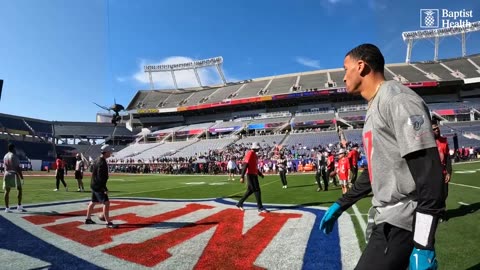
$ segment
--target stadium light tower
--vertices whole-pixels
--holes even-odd
[[[144,72],[148,73],[151,89],[154,90],[154,86],[152,74],[154,72],[170,72],[172,77],[173,82],[176,90],[178,87],[175,75],[175,71],[186,70],[193,70],[195,74],[198,83],[200,87],[202,87],[202,83],[199,75],[197,70],[204,67],[215,66],[225,86],[227,83],[222,69],[223,57],[220,56],[218,57],[190,62],[176,64],[162,65],[148,65],[144,66]]]
[[[442,37],[457,36],[461,36],[462,57],[465,57],[467,53],[466,50],[466,34],[468,33],[480,31],[480,21],[477,21],[464,26],[459,26],[426,30],[422,30],[403,32],[402,37],[407,44],[406,63],[410,63],[411,59],[411,54],[413,47],[414,41],[424,39],[434,39],[434,60],[437,61],[438,59],[439,39]]]

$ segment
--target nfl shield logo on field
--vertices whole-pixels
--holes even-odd
[[[29,206],[26,214],[7,214],[0,216],[1,257],[8,256],[6,268],[15,269],[97,269],[101,268],[110,269],[255,269],[331,269],[352,268],[360,255],[357,239],[349,215],[343,215],[331,235],[325,236],[317,228],[326,209],[314,207],[271,206],[272,212],[258,214],[255,206],[246,204],[246,211],[241,211],[235,207],[235,202],[223,199],[197,200],[125,199],[117,199],[111,201],[111,219],[119,225],[119,229],[108,229],[96,216],[92,218],[98,224],[88,225],[84,224],[87,201],[80,201]],[[98,207],[94,215],[99,215],[102,208]]]

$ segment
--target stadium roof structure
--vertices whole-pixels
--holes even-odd
[[[134,133],[133,133],[126,128],[124,124],[118,124],[116,128],[110,123],[86,122],[75,122],[57,121],[53,121],[53,124],[55,132],[55,137],[68,138],[78,138],[99,139],[106,138],[111,136],[115,129],[115,137],[134,137]]]

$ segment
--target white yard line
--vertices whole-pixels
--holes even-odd
[[[356,216],[362,230],[364,234],[364,237],[366,231],[367,225],[365,221],[362,216],[362,215],[356,205],[353,205],[352,208]]]
[[[461,184],[455,183],[450,182],[449,184],[454,185],[465,187],[473,188],[476,189],[480,189],[480,187],[473,186]]]

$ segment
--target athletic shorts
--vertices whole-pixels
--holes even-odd
[[[229,169],[229,173],[234,174],[235,173],[235,169]]]
[[[92,191],[92,197],[91,201],[95,203],[104,203],[109,201],[108,195],[103,192],[100,192]]]
[[[4,191],[6,188],[14,188],[21,189],[22,185],[20,177],[18,177],[16,173],[12,173],[6,172],[4,175],[3,183],[3,187]]]
[[[81,179],[79,180],[83,179],[83,173],[80,171],[75,171],[75,179]]]
[[[339,184],[341,185],[345,185],[345,187],[348,183],[348,181],[346,180],[339,180]]]

